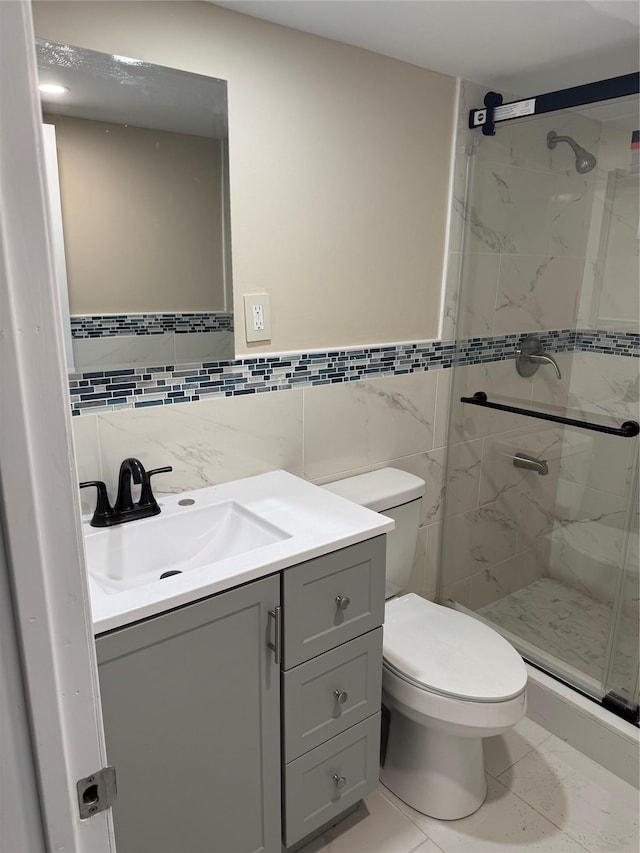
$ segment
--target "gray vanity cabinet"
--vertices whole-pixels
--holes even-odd
[[[118,795],[113,812],[118,853],[242,853],[249,850],[276,853],[284,847],[298,846],[306,837],[341,817],[378,785],[385,559],[385,536],[379,536],[285,569],[280,573],[98,636],[96,643],[108,762],[116,768]],[[283,654],[281,666],[276,663],[276,651]],[[276,624],[281,626],[281,637],[275,638]]]
[[[310,835],[341,816],[377,787],[379,772],[380,718],[386,541],[383,535],[297,565],[283,572],[282,584],[284,621],[283,658],[283,842],[286,847],[297,846]]]
[[[279,850],[281,841],[280,810],[280,672],[269,645],[273,640],[273,625],[268,612],[280,602],[280,577],[276,575],[97,637],[97,651],[108,759],[116,767],[118,795],[113,811],[118,853],[169,853]]]

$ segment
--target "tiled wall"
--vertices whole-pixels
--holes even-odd
[[[163,366],[96,371],[70,377],[72,413],[77,415],[90,409],[161,406],[176,403],[194,402],[209,396],[237,396],[290,389],[304,385],[338,384],[378,375],[400,375],[451,366],[454,350],[452,342],[427,342],[325,352],[274,355],[229,361],[177,366]]]
[[[568,410],[576,417],[617,424],[630,419],[638,420],[638,347],[636,335],[635,358],[579,350],[555,354],[563,379],[558,381],[553,370],[542,367],[530,380],[518,376],[511,361],[465,366],[454,370],[443,557],[443,595],[475,610],[549,573],[600,599],[611,600],[622,550],[634,468],[637,464],[637,439],[628,439],[556,426],[506,413],[466,406],[458,401],[480,389],[495,399],[511,398],[517,405]],[[547,461],[550,472],[546,477],[514,467],[512,458],[519,451]],[[604,568],[602,559],[590,560],[607,549],[609,557]]]
[[[449,462],[447,486],[446,520],[444,525],[442,595],[473,609],[481,607],[508,593],[520,588],[546,573],[548,549],[544,535],[553,523],[553,511],[562,451],[562,428],[513,414],[469,406],[459,402],[459,398],[483,389],[490,399],[508,399],[518,406],[545,409],[550,405],[565,410],[573,352],[555,353],[563,378],[559,382],[552,368],[541,368],[533,377],[523,378],[516,372],[513,360],[456,368],[452,381],[452,407],[449,431]],[[547,461],[550,472],[545,477],[513,466],[513,457],[519,451]]]
[[[228,312],[184,312],[180,313],[156,313],[89,315],[73,315],[70,320],[75,367],[78,372],[112,369],[116,366],[187,363],[227,359],[233,358],[233,315]]]
[[[568,402],[572,408],[619,422],[639,417],[639,362],[622,358],[624,344],[636,340],[640,315],[638,218],[639,214],[638,172],[631,167],[631,131],[606,122],[601,129],[592,218],[587,251],[587,268],[580,308],[580,321],[586,320],[594,331],[584,330],[581,352],[574,355]],[[620,578],[619,565],[627,564],[623,596],[637,615],[638,573],[637,495],[632,495],[638,463],[638,442],[592,433],[583,453],[563,453],[549,566],[550,574],[602,601],[610,602],[615,598]],[[628,536],[626,531],[635,524],[635,535]],[[619,334],[621,329],[634,330],[626,335]],[[608,346],[615,337],[619,347]]]
[[[356,381],[377,375],[399,375],[451,367],[455,358],[457,366],[515,359],[522,334],[457,341],[457,346],[450,341],[433,341],[316,353],[303,353],[247,358],[224,362],[175,365],[142,366],[88,371],[70,375],[71,414],[78,415],[94,410],[102,411],[126,408],[139,408],[197,401],[208,396],[234,396],[289,389],[304,385],[335,384]],[[556,353],[584,349],[622,355],[633,355],[638,353],[638,335],[564,329],[539,333],[540,341],[545,350]]]
[[[113,497],[120,461],[129,455],[138,456],[148,468],[171,464],[174,472],[156,477],[157,493],[196,488],[280,468],[317,482],[392,464],[425,477],[428,489],[412,588],[422,594],[434,595],[437,560],[435,529],[441,514],[441,494],[446,446],[447,386],[451,371],[440,369],[360,379],[355,382],[298,387],[268,393],[214,397],[184,404],[108,412],[73,418],[79,478],[106,480]],[[94,496],[82,493],[83,507],[88,511]]]
[[[516,416],[462,405],[458,398],[482,390],[497,398],[510,397],[513,405],[577,410],[589,418],[606,413],[617,424],[632,416],[625,411],[638,408],[638,366],[638,348],[633,313],[616,334],[597,324],[585,329],[595,288],[602,212],[595,203],[612,167],[600,145],[600,124],[580,115],[553,115],[499,129],[490,140],[465,130],[467,109],[482,103],[484,89],[465,84],[462,91],[446,313],[449,330],[455,326],[458,339],[539,330],[545,348],[554,351],[563,376],[560,382],[551,367],[542,367],[532,379],[522,379],[508,362],[457,367],[453,379],[446,513],[443,529],[442,594],[475,610],[551,571],[584,588],[589,572],[582,576],[579,564],[569,567],[560,532],[578,534],[589,547],[591,536],[603,536],[583,523],[605,518],[605,535],[622,547],[621,505],[629,506],[629,456],[638,442],[555,427]],[[568,145],[548,150],[545,136],[550,129],[573,136],[602,161],[600,167],[586,176],[576,174]],[[549,461],[549,474],[543,477],[514,467],[512,457],[518,450]],[[591,485],[610,461],[608,485],[576,499],[586,477]],[[590,593],[611,588],[613,572],[606,581],[591,571]],[[546,330],[561,325],[569,331],[559,347],[548,340]],[[466,165],[472,172],[472,195],[464,196]],[[567,470],[579,482],[569,484]],[[637,253],[634,290],[637,299]],[[464,243],[466,215],[469,225]]]
[[[463,294],[458,312],[456,332],[458,338],[519,333],[529,331],[576,327],[585,268],[595,186],[602,180],[597,170],[585,175],[576,174],[572,150],[565,143],[548,150],[545,137],[550,130],[576,137],[584,147],[598,156],[600,123],[576,113],[555,114],[499,127],[494,138],[466,130],[468,110],[482,102],[486,89],[464,82],[461,95],[453,195],[453,207],[447,290],[447,317],[455,318],[459,292]]]
[[[182,312],[180,313],[152,313],[89,315],[72,315],[70,319],[72,338],[77,339],[113,336],[146,335],[154,335],[168,332],[183,333],[198,333],[218,331],[233,331],[233,314],[226,312]]]
[[[618,581],[618,567],[625,558],[625,530],[629,525],[629,510],[637,512],[637,505],[629,507],[638,460],[638,439],[629,440],[593,432],[582,435],[580,447],[564,447],[561,462],[549,567],[549,574],[602,601],[612,602]],[[640,419],[640,409],[638,401],[638,360],[581,350],[574,354],[568,400],[568,405],[575,411],[614,423]],[[635,599],[637,603],[638,579],[637,538],[630,546],[637,556],[628,555],[628,566],[634,573]]]
[[[172,463],[174,471],[157,479],[158,493],[180,491],[282,468],[317,483],[390,464],[424,477],[427,484],[412,590],[433,597],[435,593],[439,538],[443,516],[444,471],[448,439],[447,430],[453,345],[437,342],[331,353],[249,359],[209,368],[202,367],[178,377],[164,369],[154,374],[101,376],[82,380],[94,400],[77,400],[73,422],[80,479],[105,479],[113,497],[119,464],[128,455],[138,456],[148,468]],[[456,394],[482,390],[501,396],[521,380],[514,368],[515,341],[507,339],[500,351],[494,339],[461,349],[464,363],[456,369]],[[464,444],[456,437],[451,457],[450,499],[462,513],[478,495],[482,439],[475,435]],[[556,351],[563,369],[575,342],[568,334],[550,333],[549,344],[556,342],[563,352]],[[529,388],[543,389],[551,380],[541,370],[535,380],[524,380]],[[137,390],[141,392],[115,410],[114,401]],[[502,525],[498,511],[493,511],[493,534]],[[490,482],[485,480],[483,498],[491,505]],[[171,390],[174,382],[189,387],[188,394]],[[83,493],[84,508],[88,511],[93,496]],[[82,387],[72,388],[73,398],[82,396]],[[469,387],[458,385],[464,375]]]

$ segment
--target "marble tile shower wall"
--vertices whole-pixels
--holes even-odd
[[[553,372],[540,370],[531,378],[518,376],[513,360],[459,367],[453,373],[451,389],[452,404],[449,426],[449,459],[446,510],[442,526],[442,597],[451,598],[475,610],[546,575],[549,549],[548,536],[553,524],[553,509],[559,476],[564,436],[563,428],[513,414],[467,406],[459,398],[483,389],[490,398],[512,398],[524,407],[546,405],[566,407],[574,352],[560,352],[555,354],[563,379],[558,381]],[[518,452],[547,460],[549,472],[546,476],[514,467],[513,458]]]
[[[613,602],[619,578],[619,565],[627,563],[622,595],[626,607],[637,613],[639,578],[637,515],[637,496],[635,500],[635,532],[629,535],[628,528],[634,526],[629,514],[638,462],[637,443],[595,433],[583,436],[583,447],[563,450],[549,565],[550,575],[602,602]],[[640,318],[638,282],[640,275],[638,232],[638,175],[630,168],[630,132],[604,123],[599,148],[599,180],[595,193],[580,320],[598,329],[637,329]],[[574,355],[569,395],[570,408],[603,415],[617,423],[639,419],[639,365],[637,360],[621,358],[615,350],[606,358],[601,357],[602,344],[614,337],[605,333],[584,332],[579,352]],[[625,336],[629,342],[638,337],[629,331]]]
[[[532,378],[519,377],[511,360],[457,367],[452,376],[445,514],[441,525],[432,532],[443,537],[441,595],[476,610],[549,574],[601,601],[611,601],[618,578],[618,566],[624,555],[633,476],[637,465],[637,441],[567,428],[506,413],[462,405],[459,398],[484,389],[490,398],[510,397],[524,406],[569,408],[579,417],[617,423],[640,418],[638,399],[638,343],[635,335],[635,358],[586,349],[554,354],[563,376],[559,382],[552,370],[540,369]],[[513,458],[518,451],[547,461],[550,474],[543,476],[514,467]],[[638,602],[637,556],[627,561],[634,576],[626,579],[625,598]],[[637,555],[637,538],[630,546]]]
[[[595,195],[605,186],[607,177],[604,167],[584,176],[576,174],[568,145],[548,150],[545,137],[550,130],[578,138],[581,144],[599,157],[600,123],[576,114],[553,115],[498,128],[495,138],[467,131],[467,110],[481,103],[486,90],[473,84],[462,84],[454,177],[452,222],[445,310],[446,332],[459,340],[539,331],[544,347],[555,351],[563,378],[559,381],[552,370],[541,369],[532,379],[520,378],[510,361],[456,367],[453,378],[446,508],[439,533],[442,538],[441,594],[475,610],[548,574],[552,549],[560,571],[570,574],[566,547],[558,559],[557,532],[570,520],[576,533],[580,520],[604,513],[619,534],[620,508],[625,478],[613,477],[620,493],[611,500],[611,484],[605,498],[577,505],[575,491],[565,507],[569,476],[584,477],[585,456],[597,450],[605,467],[609,446],[583,446],[581,434],[513,415],[463,405],[458,399],[482,389],[495,398],[510,397],[521,405],[579,407],[587,400],[590,415],[606,409],[605,398],[615,420],[622,414],[621,407],[612,405],[614,390],[603,377],[599,391],[588,387],[588,373],[610,377],[614,361],[626,383],[637,382],[620,399],[637,401],[638,359],[619,358],[616,354],[638,354],[638,334],[624,332],[618,337],[593,329],[579,328],[579,309],[585,285],[592,293],[599,223],[592,222]],[[513,457],[519,451],[547,460],[550,474],[543,476],[513,467]],[[573,330],[574,354],[571,346],[554,346],[544,331],[550,328]],[[615,468],[625,473],[631,446],[618,438]]]
[[[461,297],[456,328],[456,337],[463,338],[519,333],[545,329],[576,328],[586,261],[595,187],[604,181],[598,169],[585,175],[576,174],[572,152],[567,145],[559,145],[553,150],[547,149],[546,134],[551,130],[578,138],[582,146],[599,156],[600,123],[575,113],[557,114],[498,128],[494,138],[467,131],[466,118],[470,108],[482,102],[485,90],[473,84],[464,84],[461,97],[460,124],[455,167],[446,311],[452,333],[459,293]],[[467,168],[470,172],[469,189],[465,196]]]
[[[581,435],[580,442],[563,448],[551,541],[549,575],[601,601],[610,603],[615,596],[619,565],[625,561],[625,548],[629,548],[626,561],[629,576],[625,585],[625,597],[638,604],[638,535],[628,538],[630,500],[638,462],[637,440],[628,440],[597,433]],[[573,410],[619,423],[629,420],[640,420],[638,360],[615,356],[603,356],[592,350],[574,353],[568,403]]]

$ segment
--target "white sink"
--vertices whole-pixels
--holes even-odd
[[[162,513],[156,516],[103,529],[92,528],[87,518],[83,526],[94,633],[98,634],[174,609],[380,534],[393,530],[393,521],[283,471],[273,471],[240,480],[158,498]],[[179,572],[162,579],[161,573]]]
[[[220,561],[261,548],[290,537],[289,533],[268,522],[235,501],[225,501],[204,506],[192,501],[175,513],[127,523],[90,533],[85,538],[88,572],[104,591],[111,594],[146,584],[158,582],[166,583],[177,574],[213,565]]]

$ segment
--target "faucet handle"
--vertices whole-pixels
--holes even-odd
[[[561,371],[555,359],[549,353],[545,352],[540,352],[540,353],[531,355],[529,356],[530,360],[536,362],[544,364],[548,364],[552,365],[556,373],[557,378],[560,380],[562,379]]]
[[[113,515],[113,510],[109,502],[106,485],[103,481],[85,481],[79,483],[79,487],[82,488],[93,486],[97,488],[97,498],[96,507],[90,525],[96,527],[108,526],[108,521]]]
[[[146,472],[147,477],[143,480],[140,498],[138,502],[138,506],[143,507],[149,507],[157,506],[157,502],[153,494],[151,487],[151,477],[156,474],[163,473],[167,473],[173,471],[172,466],[164,466]],[[158,513],[160,510],[158,506]]]
[[[147,472],[148,477],[160,473],[165,473],[172,472],[173,469],[172,466],[165,466],[159,468],[153,469]]]
[[[525,377],[530,377],[536,372],[541,364],[549,364],[553,366],[559,381],[562,377],[560,369],[555,359],[548,353],[544,351],[540,340],[538,336],[534,334],[529,334],[521,342],[516,350],[516,369],[519,375]]]

